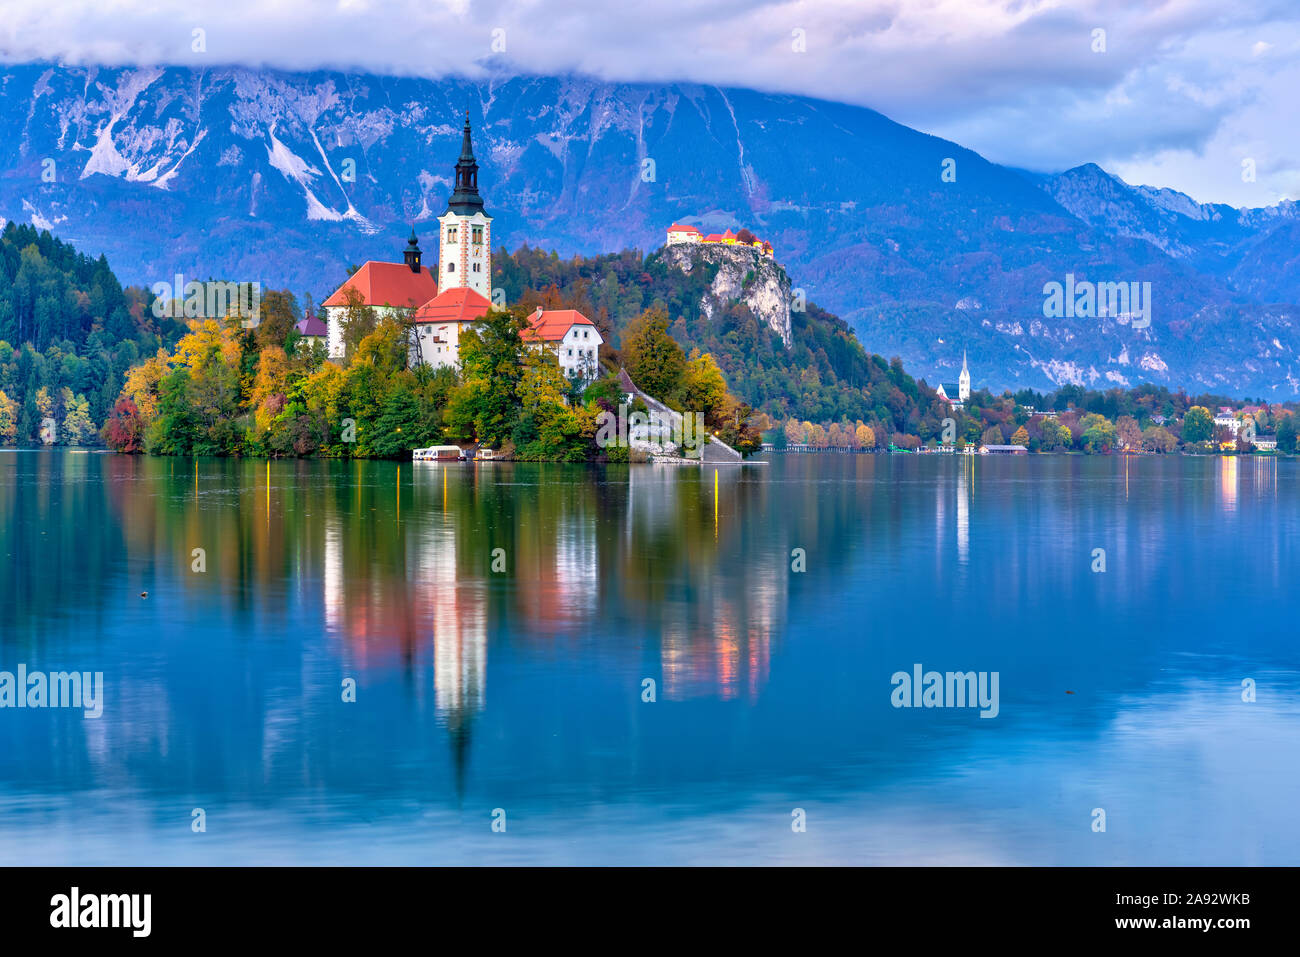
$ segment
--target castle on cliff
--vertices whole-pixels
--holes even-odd
[[[713,233],[704,236],[696,227],[683,224],[673,224],[667,229],[667,245],[693,243],[749,246],[759,250],[768,258],[774,258],[773,248],[769,242],[753,237],[743,241],[738,234],[728,229],[723,234]],[[747,232],[742,229],[741,233]]]

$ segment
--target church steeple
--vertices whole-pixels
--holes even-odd
[[[477,177],[478,165],[475,159],[472,146],[469,113],[467,108],[463,133],[462,151],[455,168],[455,189],[449,201],[449,211],[467,217],[484,210],[483,201],[477,190]]]
[[[959,378],[959,401],[964,402],[969,398],[970,392],[970,375],[967,363],[966,351],[964,348],[963,353],[963,366]]]
[[[412,228],[410,237],[408,241],[407,247],[404,251],[404,262],[410,268],[412,272],[419,273],[421,269],[421,251],[418,245],[418,241],[412,223]]]

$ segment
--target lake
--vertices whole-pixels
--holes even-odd
[[[190,460],[6,449],[0,453],[0,671],[103,673],[100,717],[78,708],[0,707],[0,862],[8,864],[666,864],[749,863],[1213,865],[1300,864],[1300,674],[1293,584],[1300,579],[1300,462],[1268,458],[777,455],[754,467],[712,468]],[[997,707],[896,707],[896,674],[996,673]]]

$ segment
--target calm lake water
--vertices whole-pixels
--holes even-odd
[[[0,709],[0,861],[7,864],[318,863],[721,863],[1300,864],[1300,674],[1294,589],[1300,577],[1300,465],[1272,459],[785,455],[764,466],[721,469],[715,498],[713,471],[648,466],[438,465],[169,460],[49,451],[0,451],[0,670],[103,672],[103,716],[94,720],[73,709]],[[893,708],[891,675],[927,670],[999,673],[998,716],[967,708]],[[204,809],[206,832],[192,831],[194,808]],[[791,829],[794,808],[806,813],[806,832]],[[803,549],[806,571],[792,571],[792,550]],[[356,702],[343,701],[344,680],[356,680]],[[656,701],[643,702],[643,680],[653,679]],[[492,831],[494,808],[504,812],[505,833]]]

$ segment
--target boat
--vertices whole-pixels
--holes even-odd
[[[464,456],[460,448],[454,445],[442,445],[413,450],[411,459],[415,462],[449,462],[462,460]]]

